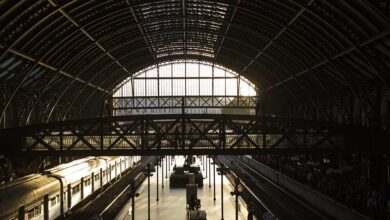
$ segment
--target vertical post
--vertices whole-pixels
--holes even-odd
[[[148,163],[147,166],[147,171],[148,187],[148,220],[150,220],[150,171],[151,173],[150,168],[150,163]]]
[[[95,183],[95,179],[94,181],[95,178],[94,177],[95,175],[93,171],[91,174],[91,193],[95,192],[94,191],[95,185],[94,187]]]
[[[206,178],[208,178],[207,173],[207,168],[208,164],[207,159],[207,154],[205,157],[205,161],[206,171],[205,169]]]
[[[157,190],[157,196],[156,201],[159,201],[159,167],[158,167],[160,162],[159,159],[157,160],[156,171],[157,186],[156,188]]]
[[[45,194],[43,200],[44,198],[43,207],[44,220],[48,220],[49,218],[49,199],[48,194]]]
[[[162,170],[161,180],[162,184],[162,188],[164,188],[164,168],[163,159],[164,159],[162,156],[160,162]]]
[[[205,170],[205,159],[203,154],[202,156],[202,166],[204,172]]]
[[[168,178],[167,174],[168,176],[168,161],[169,157],[167,154],[165,157],[165,167],[166,171],[165,174],[166,174],[165,178],[167,179]]]
[[[109,168],[109,181],[113,180],[112,179],[112,166],[110,163]]]
[[[103,172],[101,167],[100,169],[100,179],[99,177],[100,183],[100,189],[103,190],[101,189],[103,186]]]
[[[133,179],[131,182],[131,189],[132,205],[131,203],[132,209],[131,213],[132,217],[132,220],[135,220],[135,187]]]
[[[220,149],[224,149],[225,147],[225,142],[226,144],[225,138],[226,140],[225,129],[225,124],[223,119],[222,119],[220,120],[219,121],[218,127],[219,131],[219,145]]]
[[[224,210],[223,195],[223,178],[224,166],[221,162],[220,166],[221,168],[220,176],[221,174],[221,217],[222,215],[221,220],[224,220]]]
[[[64,189],[64,185],[62,184],[64,184],[61,180],[60,182],[60,216],[64,216],[64,193],[65,195]]]
[[[235,186],[234,190],[235,200],[235,207],[236,205],[235,209],[236,207],[235,212],[236,220],[238,220],[238,196],[240,195],[239,188],[238,188],[240,183],[240,179],[239,178],[235,178]]]
[[[117,169],[118,171],[118,165],[116,160],[114,164],[115,170],[114,169],[115,177],[116,178],[118,178]]]
[[[209,155],[209,188],[211,188],[211,155]]]
[[[67,187],[67,209],[69,210],[71,208],[72,204],[72,199],[71,195],[72,197],[71,190],[71,184],[68,184]]]
[[[213,173],[214,171],[213,178],[213,182],[214,180],[213,184],[214,188],[213,186],[214,190],[213,189],[214,192],[214,198],[213,199],[215,202],[216,198],[216,184],[215,180],[216,182],[215,177],[216,170],[215,167],[215,157],[214,155],[213,162]]]
[[[83,198],[84,200],[84,179],[82,176],[80,183],[80,195],[82,196],[80,196],[82,201]]]
[[[121,176],[123,171],[123,167],[124,161],[123,162],[121,158],[120,160],[119,167],[120,173],[119,171],[119,176]]]
[[[235,200],[236,210],[236,214],[235,212],[236,216],[236,220],[238,220],[238,193],[235,195]],[[236,188],[237,192],[238,192],[238,187],[236,185],[237,190]]]
[[[169,159],[168,164],[168,169],[170,172],[170,168],[172,160],[171,156],[168,156]]]

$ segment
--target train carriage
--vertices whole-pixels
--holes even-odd
[[[8,220],[13,219],[42,220],[53,219],[65,214],[74,206],[97,190],[102,188],[112,180],[117,178],[124,172],[141,159],[135,155],[134,157],[88,157],[65,164],[63,164],[47,170],[42,174],[33,174],[15,180],[0,186],[0,219]]]

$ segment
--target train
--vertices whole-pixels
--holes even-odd
[[[127,170],[138,164],[141,158],[138,156],[125,157],[127,156],[113,157],[88,157],[57,166],[47,170],[41,174],[33,174],[11,181],[0,186],[0,219],[5,220],[44,220],[62,218],[70,214],[71,209],[89,196],[95,191],[100,190],[123,174]]]

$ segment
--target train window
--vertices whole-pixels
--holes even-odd
[[[34,216],[34,209],[29,209],[28,212],[28,219],[30,219],[34,218],[35,214]]]
[[[28,219],[31,219],[36,217],[42,214],[42,205],[39,205],[34,208],[28,210]]]
[[[72,188],[72,194],[75,194],[79,192],[80,190],[80,185],[78,185]]]
[[[57,204],[56,197],[54,197],[50,199],[50,204],[51,206],[55,206]]]
[[[58,204],[60,201],[60,195],[57,195],[56,198]]]
[[[42,206],[40,205],[36,207],[35,208],[34,213],[35,211],[35,216],[37,216],[41,215],[42,211]]]
[[[63,201],[66,201],[67,193],[65,191],[63,194]]]
[[[99,174],[96,174],[95,177],[95,181],[98,181],[100,177]]]
[[[91,179],[87,179],[85,182],[85,186],[87,186],[91,185]]]

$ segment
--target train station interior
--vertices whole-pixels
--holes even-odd
[[[0,0],[0,220],[101,219],[174,220],[292,220],[336,219],[347,220],[390,220],[390,0],[56,0]]]

